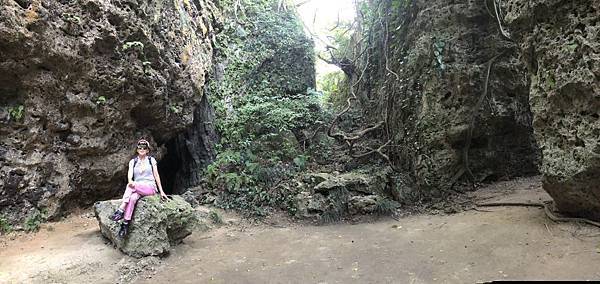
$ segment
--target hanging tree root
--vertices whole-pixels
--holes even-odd
[[[481,207],[502,207],[506,206],[527,207],[535,207],[544,209],[545,215],[551,220],[557,222],[580,222],[595,226],[600,228],[600,222],[593,221],[586,218],[566,217],[559,217],[555,215],[550,207],[553,202],[536,203],[514,202],[493,202],[491,203],[477,203],[474,205]]]
[[[345,57],[341,60],[336,59],[331,49],[336,49],[333,47],[328,47],[327,49],[331,56],[331,60],[328,60],[319,56],[319,58],[328,63],[336,65],[341,68],[344,73],[350,78],[349,82],[349,91],[351,96],[347,99],[345,108],[335,116],[331,122],[327,131],[328,136],[345,143],[349,148],[350,156],[354,158],[361,158],[376,153],[384,159],[394,171],[398,171],[394,166],[388,155],[383,152],[384,148],[391,146],[391,139],[376,149],[365,147],[368,151],[361,154],[354,154],[354,145],[356,142],[367,134],[378,129],[387,124],[386,121],[380,121],[364,129],[355,132],[349,133],[341,131],[333,131],[341,116],[349,111],[352,105],[352,101],[358,99],[354,91],[354,87],[360,83],[367,68],[369,66],[368,61],[369,59],[368,48],[366,47],[362,50],[354,60],[349,60]],[[356,74],[355,68],[356,68],[355,62],[366,53],[366,63],[360,74]],[[398,77],[399,76],[387,67],[387,50],[386,53],[386,69]]]
[[[378,129],[384,125],[384,121],[381,121],[372,126],[356,132],[351,133],[339,132],[341,131],[334,132],[333,130],[337,122],[343,114],[349,111],[351,105],[351,101],[355,98],[351,97],[347,99],[347,104],[346,108],[336,115],[336,116],[332,121],[328,129],[327,134],[331,137],[339,141],[343,141],[348,145],[351,158],[360,158],[376,153],[384,159],[390,166],[393,170],[398,172],[399,170],[395,168],[391,160],[388,155],[383,152],[384,149],[389,146],[392,141],[393,140],[389,140],[385,143],[376,149],[366,147],[368,151],[364,153],[356,155],[353,152],[355,142],[370,132]]]
[[[487,96],[488,92],[489,80],[492,67],[495,60],[499,57],[505,54],[509,50],[506,50],[496,55],[489,60],[486,72],[486,78],[484,84],[484,90],[482,96],[478,100],[475,105],[472,113],[467,132],[467,136],[465,140],[465,145],[462,152],[462,167],[453,178],[452,184],[454,184],[463,174],[467,173],[473,184],[473,187],[475,187],[475,178],[470,168],[469,161],[469,151],[472,140],[473,132],[475,125],[476,117],[479,110],[484,100]]]
[[[393,141],[391,139],[376,149],[365,147],[368,151],[364,153],[360,154],[354,154],[353,150],[354,148],[354,143],[368,133],[378,129],[384,125],[384,121],[381,121],[372,126],[366,128],[356,132],[351,133],[339,132],[341,131],[334,132],[334,128],[337,122],[343,114],[347,113],[351,106],[351,101],[356,98],[351,97],[347,99],[347,104],[346,108],[336,115],[336,116],[332,121],[327,131],[327,135],[339,141],[343,141],[348,145],[351,158],[361,158],[376,153],[386,161],[394,171],[398,172],[399,171],[393,164],[391,160],[388,155],[383,152],[386,147],[393,146],[389,144]]]
[[[452,179],[451,185],[453,184],[462,176],[467,173],[472,182],[474,188],[475,186],[475,179],[469,165],[469,150],[472,138],[476,116],[480,107],[487,96],[491,69],[494,62],[497,58],[505,54],[509,50],[506,50],[501,53],[496,55],[489,60],[488,63],[484,87],[484,92],[475,105],[470,121],[465,145],[462,152],[463,160],[463,164]],[[501,34],[508,39],[512,41],[511,34],[502,27],[502,19],[503,14],[501,10],[500,3],[501,0],[491,0],[494,5],[494,13],[491,12],[488,4],[488,0],[483,0],[489,15],[497,20]]]
[[[388,155],[382,152],[383,149],[388,146],[392,141],[393,140],[388,140],[388,141],[376,149],[371,149],[373,148],[365,147],[370,151],[357,155],[352,154],[354,153],[349,154],[354,158],[360,158],[365,157],[374,153],[378,154],[387,161],[391,168],[395,171],[397,171],[393,165]]]

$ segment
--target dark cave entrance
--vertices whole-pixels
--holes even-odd
[[[158,168],[161,178],[163,189],[166,194],[179,194],[176,189],[176,178],[177,174],[180,169],[181,165],[181,161],[178,155],[175,154],[176,144],[172,142],[174,139],[166,143],[167,152],[163,159],[158,162]]]
[[[166,153],[158,164],[158,168],[160,173],[165,193],[170,194],[182,194],[189,188],[199,185],[202,180],[204,170],[214,159],[216,154],[214,148],[218,140],[213,124],[214,118],[214,112],[204,94],[201,101],[194,112],[194,117],[192,125],[186,130],[170,140],[166,142]]]

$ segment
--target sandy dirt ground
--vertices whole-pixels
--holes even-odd
[[[230,224],[190,236],[167,257],[162,259],[153,257],[136,259],[125,256],[111,247],[100,235],[96,221],[89,212],[75,214],[61,222],[47,224],[36,234],[14,234],[0,238],[0,283],[470,283],[497,280],[577,280],[600,279],[600,228],[577,223],[555,223],[547,218],[542,209],[527,207],[488,207],[449,215],[415,215],[397,219],[385,218],[369,223],[312,226],[283,222],[278,225],[253,225],[231,218]],[[493,202],[500,201],[539,202],[551,199],[541,188],[538,177],[498,183],[469,194],[478,202]]]

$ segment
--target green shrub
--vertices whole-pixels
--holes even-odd
[[[396,201],[385,198],[382,198],[377,200],[376,207],[376,213],[380,215],[389,215],[393,214],[398,207],[400,207],[400,204]]]
[[[35,232],[39,230],[40,226],[46,219],[45,215],[45,210],[42,209],[42,211],[38,211],[38,210],[34,211],[26,220],[24,226],[24,230],[28,232]]]
[[[308,127],[317,121],[323,120],[316,97],[312,95],[303,95],[294,97],[249,95],[238,100],[236,111],[218,122],[218,129],[221,134],[221,142],[215,162],[207,168],[207,180],[212,188],[219,191],[224,197],[216,204],[224,208],[235,208],[247,210],[259,215],[265,215],[265,207],[283,207],[296,192],[272,188],[281,181],[293,177],[296,172],[302,170],[307,166],[310,156],[304,152],[293,132]]]
[[[314,81],[314,69],[310,62],[314,62],[313,42],[305,36],[302,24],[296,19],[293,9],[278,9],[279,0],[236,1],[224,0],[218,3],[231,20],[224,23],[222,32],[217,35],[215,50],[220,62],[224,62],[222,79],[209,80],[207,91],[216,112],[215,126],[220,135],[216,159],[206,170],[205,181],[218,197],[215,204],[223,208],[235,208],[256,215],[264,215],[272,207],[286,210],[297,190],[281,185],[296,175],[298,171],[306,168],[311,158],[304,150],[300,131],[328,121],[321,107],[322,94],[307,89]]]
[[[224,223],[222,217],[218,212],[214,211],[210,211],[208,216],[211,221],[215,224],[222,224]]]
[[[4,216],[0,216],[0,233],[7,234],[5,233],[9,233],[13,230],[12,226]]]
[[[317,85],[319,89],[323,92],[323,103],[332,104],[337,107],[341,108],[345,107],[347,96],[347,86],[344,85],[348,83],[347,82],[344,73],[340,71],[332,72],[322,75],[317,81]]]

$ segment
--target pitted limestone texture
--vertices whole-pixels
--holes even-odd
[[[398,5],[396,1],[378,0],[369,7],[375,11],[380,10],[379,21],[363,36],[377,39],[359,42],[354,52],[365,50],[371,53],[358,61],[358,70],[366,70],[355,91],[361,109],[369,120],[387,122],[386,131],[393,142],[388,152],[402,171],[410,174],[415,181],[420,194],[435,196],[446,194],[456,183],[491,181],[536,174],[540,155],[532,133],[532,117],[529,108],[527,71],[514,44],[500,36],[497,20],[488,13],[484,1],[415,0]],[[386,24],[390,27],[388,31],[378,29]],[[398,9],[399,13],[386,13],[391,9]]]
[[[94,206],[94,211],[99,224],[102,235],[111,241],[115,247],[124,253],[133,257],[156,256],[163,256],[169,253],[171,247],[180,243],[196,229],[205,227],[204,222],[200,222],[192,206],[179,196],[172,196],[171,200],[161,201],[157,195],[149,197],[145,197],[139,200],[136,206],[134,217],[129,226],[129,234],[124,238],[118,238],[118,233],[120,226],[120,222],[115,222],[109,218],[122,202],[119,200],[114,200],[97,202]]]
[[[535,137],[541,147],[543,159],[540,170],[544,177],[543,182],[544,188],[555,200],[557,208],[562,212],[600,220],[600,35],[600,3],[596,1],[556,1],[552,0],[524,1],[503,1],[507,12],[505,20],[518,42],[525,61],[528,65],[530,80],[530,99]]]
[[[211,1],[148,1],[144,0],[118,1],[85,0],[79,1],[31,1],[25,9],[14,1],[2,1],[0,12],[0,135],[0,212],[12,223],[22,223],[28,212],[44,209],[50,219],[60,217],[73,208],[90,205],[95,201],[117,196],[124,189],[127,164],[132,155],[135,141],[144,135],[155,146],[162,144],[193,124],[194,111],[202,99],[206,73],[211,68],[213,36],[220,24],[219,13]],[[165,151],[156,146],[153,154],[159,161]]]

